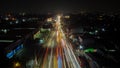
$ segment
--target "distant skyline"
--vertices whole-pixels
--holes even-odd
[[[109,12],[116,11],[120,10],[120,7],[119,0],[1,0],[0,3],[0,13],[7,12],[25,12],[34,13],[38,13],[53,12],[61,11],[64,12],[71,12],[83,10],[88,11],[104,11]]]

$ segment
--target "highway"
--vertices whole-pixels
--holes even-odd
[[[75,54],[75,49],[73,49],[71,42],[69,42],[61,26],[61,16],[57,16],[57,20],[55,24],[54,22],[54,27],[52,31],[48,35],[45,39],[46,39],[45,44],[42,45],[43,49],[42,51],[44,52],[37,52],[37,55],[36,53],[34,61],[35,63],[33,65],[34,68],[83,68],[89,66],[87,67],[91,68],[97,68],[99,67],[95,67],[94,63],[93,63],[94,61],[87,55],[82,51],[78,54],[80,54],[84,57],[86,58],[87,61],[85,61],[85,59],[81,58]],[[82,63],[85,62],[89,64],[87,66],[84,64]]]

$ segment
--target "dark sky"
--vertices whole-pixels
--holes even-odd
[[[94,11],[99,11],[97,10],[104,11],[116,11],[120,9],[120,2],[117,0],[0,0],[0,12],[10,12],[8,11],[13,12],[30,12],[37,13],[41,12],[56,11],[63,11],[68,12],[81,10]]]

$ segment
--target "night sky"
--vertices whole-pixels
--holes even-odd
[[[82,10],[91,11],[108,11],[106,12],[113,11],[118,11],[120,8],[120,2],[117,0],[0,0],[0,10],[1,14],[3,12],[29,12],[38,13],[45,12],[60,11],[69,12]]]

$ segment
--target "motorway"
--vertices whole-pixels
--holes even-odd
[[[89,56],[82,51],[78,50],[79,55],[76,55],[75,52],[76,52],[71,43],[71,42],[68,41],[61,25],[61,16],[57,16],[57,20],[55,24],[54,22],[54,27],[45,39],[45,44],[42,45],[42,51],[41,49],[37,51],[36,52],[34,60],[29,61],[28,63],[27,63],[26,63],[26,67],[31,68],[29,67],[34,68],[87,68],[85,67],[90,68],[99,68],[99,67],[96,62],[92,60]],[[29,63],[29,66],[27,66],[27,65]]]

